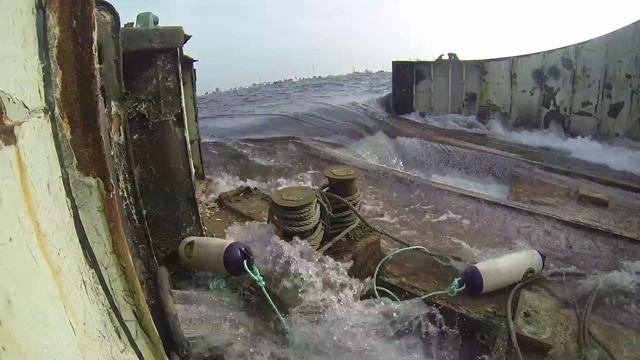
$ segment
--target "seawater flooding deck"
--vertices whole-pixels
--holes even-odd
[[[415,299],[398,304],[372,299],[370,278],[378,259],[402,245],[361,227],[323,255],[303,241],[284,242],[267,219],[271,192],[292,185],[320,187],[326,180],[322,171],[334,164],[350,165],[363,172],[359,180],[361,212],[371,223],[399,237],[405,243],[422,246],[452,258],[444,265],[418,252],[399,254],[383,270],[378,279],[404,299],[447,288],[467,265],[519,250],[537,249],[546,255],[546,269],[565,276],[529,284],[519,294],[513,308],[518,338],[526,358],[576,358],[583,354],[586,312],[587,330],[602,335],[618,357],[629,358],[640,352],[638,319],[639,195],[637,144],[613,139],[571,138],[552,129],[512,129],[502,116],[483,124],[475,116],[449,115],[398,117],[387,112],[391,79],[388,73],[378,72],[286,81],[214,93],[198,98],[200,129],[207,181],[198,184],[200,213],[208,234],[244,242],[251,247],[277,307],[282,310],[292,332],[287,336],[259,289],[249,277],[221,278],[194,272],[175,264],[160,282],[178,348],[191,358],[316,359],[328,358],[515,359],[506,324],[509,288],[479,296],[436,297],[426,303]],[[593,306],[592,288],[599,283],[600,291]]]
[[[437,122],[415,121],[386,114],[378,104],[382,101],[312,102],[282,109],[269,103],[264,114],[260,106],[245,108],[242,115],[235,108],[216,105],[233,103],[235,97],[270,91],[269,86],[214,95],[200,100],[204,135],[210,139],[202,145],[209,184],[203,192],[204,223],[213,235],[245,240],[249,233],[272,238],[269,228],[251,224],[227,226],[237,221],[266,221],[269,192],[290,185],[320,186],[324,182],[323,169],[334,164],[348,164],[361,170],[362,212],[371,222],[410,243],[456,257],[460,261],[444,268],[418,252],[399,255],[386,267],[382,280],[408,297],[446,288],[468,264],[518,250],[535,248],[547,255],[547,270],[589,273],[589,277],[534,284],[523,291],[515,315],[526,358],[577,358],[578,319],[574,308],[582,308],[594,284],[602,282],[591,326],[607,336],[619,356],[630,358],[639,350],[637,313],[639,239],[637,175],[630,171],[613,170],[606,165],[576,159],[570,154],[513,142],[478,123],[481,133],[438,128]],[[274,262],[281,263],[277,276],[268,279],[274,293],[298,321],[303,351],[297,354],[310,358],[384,358],[413,356],[417,358],[509,358],[516,356],[507,348],[504,322],[509,289],[478,297],[434,298],[442,320],[438,322],[431,307],[417,307],[414,301],[399,320],[383,315],[391,306],[358,301],[368,287],[360,282],[345,293],[343,284],[334,288],[341,273],[294,263],[304,245],[296,242],[291,249],[277,242],[266,246],[271,255],[260,258],[268,278]],[[263,314],[257,318],[267,322],[253,326],[254,316],[235,330],[257,345],[248,353],[227,352],[228,357],[296,357],[296,348],[265,334],[261,326],[274,330],[275,318]],[[289,272],[302,275],[302,306],[286,301],[299,287],[284,285],[290,282]],[[362,321],[376,329],[374,341],[385,349],[373,346],[362,334],[349,331]],[[360,250],[357,243],[346,243],[334,257],[345,261]],[[208,327],[209,318],[194,316],[188,321],[194,334]],[[242,184],[258,190],[225,195],[212,205],[217,196]],[[399,247],[398,243],[382,238],[383,253]],[[253,305],[270,312],[257,295],[255,304],[243,309],[247,315]],[[394,336],[402,327],[411,335],[401,342]],[[196,301],[192,299],[181,304],[188,310]],[[631,154],[632,165],[634,148],[616,147]],[[206,349],[226,354],[218,345]],[[314,256],[311,263],[331,261]],[[229,286],[239,292],[246,284]],[[313,317],[303,309],[316,308]],[[372,352],[357,353],[363,349],[376,349]],[[297,255],[281,255],[293,250]],[[226,109],[214,114],[216,108]]]

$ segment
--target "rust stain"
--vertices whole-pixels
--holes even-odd
[[[4,126],[9,125],[8,120],[8,119],[6,116],[6,111],[3,103],[0,99],[0,126]]]
[[[35,234],[38,246],[51,272],[53,283],[57,290],[65,310],[70,320],[70,324],[75,334],[77,334],[74,324],[79,324],[79,319],[73,306],[73,303],[63,284],[60,269],[52,255],[47,236],[43,230],[39,220],[34,199],[34,191],[30,183],[28,174],[19,148],[17,148],[16,155],[16,161],[20,184],[24,198],[29,219],[32,224]]]
[[[0,144],[4,144],[6,146],[12,145],[16,145],[17,141],[15,134],[15,126],[13,125],[6,125],[0,124]]]
[[[16,138],[14,128],[14,124],[12,124],[6,116],[6,111],[3,104],[0,99],[0,143],[6,145],[16,145]]]
[[[140,281],[128,244],[128,225],[119,205],[118,186],[112,175],[110,163],[114,156],[109,152],[117,150],[110,144],[108,133],[121,134],[123,118],[114,119],[111,123],[103,110],[98,65],[95,0],[51,0],[46,2],[46,8],[51,17],[55,19],[57,34],[51,55],[56,61],[58,96],[62,124],[76,159],[78,170],[85,176],[100,180],[104,186],[103,203],[114,250],[120,263],[124,265],[123,269],[128,287],[134,298],[136,305],[134,310],[145,331],[154,344],[153,350],[158,358],[166,358],[142,291]],[[129,340],[134,343],[139,336],[134,332]],[[121,326],[128,331],[128,326],[122,322]]]
[[[51,55],[56,58],[60,95],[60,109],[64,126],[70,136],[71,145],[78,162],[79,170],[88,176],[100,178],[106,186],[111,187],[105,162],[104,145],[104,141],[100,135],[100,121],[102,117],[99,105],[99,97],[100,91],[98,82],[97,55],[95,40],[95,29],[96,15],[94,1],[78,0],[51,0],[46,3],[47,10],[56,20],[58,33],[56,39],[55,53]]]

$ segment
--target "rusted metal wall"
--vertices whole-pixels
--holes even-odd
[[[176,255],[179,242],[187,236],[201,236],[203,232],[195,195],[195,188],[183,89],[182,64],[182,47],[188,38],[180,27],[157,27],[153,28],[123,28],[121,33],[123,46],[123,69],[125,88],[129,95],[127,102],[128,112],[128,126],[131,142],[132,163],[137,190],[143,208],[146,226],[154,252],[160,262]]]
[[[121,111],[118,107],[119,81],[117,13],[107,4],[76,0],[24,1],[0,1],[0,13],[7,14],[5,21],[0,22],[0,165],[0,297],[0,359],[69,359],[86,358],[120,359],[167,358],[150,315],[138,273],[139,254],[127,241],[135,237],[135,217],[127,208],[132,199],[125,188],[133,185],[118,173],[126,156],[118,153],[122,141]]]
[[[467,87],[474,87],[479,80],[479,105],[494,104],[502,112],[510,116],[512,126],[530,128],[547,128],[552,121],[561,124],[567,132],[576,135],[589,135],[598,134],[626,137],[640,141],[640,21],[595,39],[565,47],[542,52],[506,58],[471,61],[464,61],[465,67],[478,63],[481,68],[480,75],[465,70],[462,80],[454,68],[448,75],[438,69],[449,60],[437,60],[427,64],[433,64],[435,71],[432,92],[416,91],[416,96],[428,96],[430,99],[416,99],[415,104],[429,104],[432,112],[441,113],[446,109],[453,113],[474,114],[465,108],[458,107],[460,96],[467,97]],[[426,66],[424,62],[416,62],[414,66]],[[411,71],[405,61],[405,72]]]
[[[420,62],[415,65],[415,111],[421,113],[432,113],[434,112],[432,104],[433,94],[432,95],[433,81],[433,76],[432,63],[426,62]]]
[[[463,115],[473,115],[478,112],[479,102],[479,96],[481,89],[482,63],[477,62],[463,62],[464,70],[464,78],[463,82],[464,88],[464,108]]]
[[[408,61],[394,61],[392,65],[392,84],[393,92],[392,96],[393,110],[396,114],[404,114],[414,112],[414,93],[415,75],[414,62]]]
[[[139,52],[129,52],[135,59],[127,70],[131,96],[126,104],[123,78],[119,15],[109,3],[98,0],[25,0],[21,1],[0,1],[0,14],[10,14],[0,26],[0,284],[0,359],[91,359],[163,359],[176,350],[166,327],[156,285],[156,269],[163,256],[175,251],[183,234],[200,235],[202,231],[195,199],[185,112],[184,87],[194,88],[195,79],[189,78],[185,86],[181,78],[182,46],[186,38],[180,27],[167,31],[151,31],[151,36],[129,37],[127,46],[143,44]]]
[[[113,226],[121,230],[115,249],[122,257],[121,263],[127,269],[126,273],[135,291],[134,299],[140,308],[148,308],[138,316],[144,321],[149,333],[154,335],[158,346],[162,346],[160,338],[169,339],[168,327],[157,294],[156,272],[158,264],[154,250],[150,244],[144,221],[144,211],[141,207],[135,184],[130,158],[130,148],[131,138],[128,128],[127,110],[124,99],[124,84],[122,74],[122,53],[120,43],[120,21],[118,13],[108,2],[98,0],[96,18],[97,23],[96,40],[99,76],[101,117],[99,123],[100,131],[103,142],[105,159],[109,172],[112,189],[109,211],[117,221],[112,221]],[[170,349],[172,344],[165,340],[165,348]]]

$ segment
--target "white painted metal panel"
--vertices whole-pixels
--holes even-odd
[[[598,120],[596,116],[602,85],[602,79],[604,72],[605,48],[605,39],[599,38],[575,46],[576,60],[575,66],[576,68],[572,104],[572,114],[569,127],[569,131],[573,134],[580,135],[591,135],[596,133],[598,128]]]
[[[418,62],[415,67],[415,76],[414,107],[416,112],[423,113],[431,113],[432,111],[432,63],[428,62]]]
[[[637,69],[639,36],[640,38],[639,24],[628,28],[623,31],[618,31],[607,35],[605,64],[602,95],[598,108],[597,116],[600,120],[599,133],[615,136],[624,136],[628,129],[633,128],[633,120],[629,116],[631,108],[631,99],[632,79]]]
[[[552,121],[560,123],[566,130],[568,127],[569,119],[571,115],[573,92],[573,85],[575,70],[575,46],[567,47],[553,50],[543,53],[544,82],[544,86],[542,90],[542,99],[540,115],[542,119],[542,127],[547,128]]]
[[[636,62],[635,71],[632,75],[631,82],[630,101],[630,105],[628,125],[625,135],[627,137],[640,140],[640,39],[638,39],[638,43],[636,43],[635,47],[638,51],[635,58]],[[636,27],[636,32],[640,32],[640,23]]]
[[[539,53],[526,56],[514,57],[512,61],[512,70],[511,77],[512,81],[511,94],[511,121],[513,126],[531,128],[535,128],[539,127],[541,95],[541,90],[544,85],[544,76],[542,68],[542,54]]]
[[[463,110],[464,100],[464,68],[462,62],[458,60],[449,60],[450,70],[450,79],[449,83],[450,89],[449,94],[450,98],[449,103],[449,113],[462,114]]]
[[[480,96],[482,69],[482,64],[479,62],[472,62],[464,62],[464,105],[463,114],[468,115],[474,115],[478,112],[478,108]]]
[[[489,60],[483,63],[483,72],[481,88],[480,104],[492,103],[498,106],[502,112],[510,113],[511,105],[511,58],[507,58],[496,60]]]
[[[433,62],[433,86],[434,88],[432,96],[433,102],[432,106],[433,108],[433,113],[438,114],[446,114],[450,112],[449,79],[450,79],[449,74],[450,69],[448,60],[444,60]]]

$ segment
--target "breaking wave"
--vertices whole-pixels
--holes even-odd
[[[548,129],[542,130],[508,130],[497,120],[491,120],[488,124],[488,128],[492,136],[533,147],[551,149],[560,151],[572,157],[593,163],[605,165],[615,170],[626,171],[640,176],[640,150],[625,146],[613,145],[598,141],[588,137],[569,137],[565,135],[561,128],[552,126]]]
[[[484,134],[500,139],[536,148],[555,150],[568,156],[596,164],[605,165],[614,170],[624,171],[640,176],[640,146],[630,141],[620,141],[618,145],[609,143],[584,136],[571,137],[566,135],[560,125],[552,123],[548,129],[537,130],[509,129],[500,120],[494,119],[490,120],[486,126],[481,123],[473,116],[466,116],[457,114],[420,116],[417,112],[402,117],[440,128]]]

